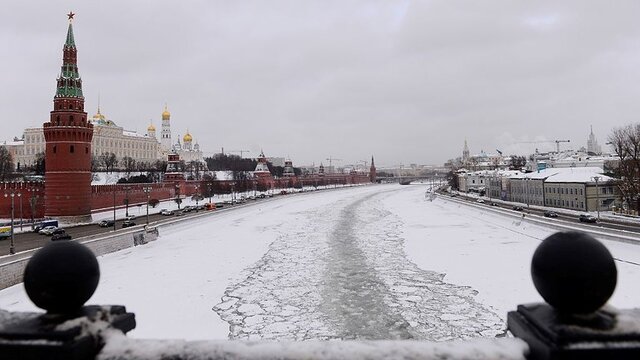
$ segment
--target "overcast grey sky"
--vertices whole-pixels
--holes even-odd
[[[74,30],[88,115],[94,115],[100,97],[102,113],[127,129],[144,132],[151,119],[158,128],[165,101],[169,106],[174,137],[189,131],[207,153],[225,150],[250,150],[253,157],[263,148],[267,156],[291,157],[295,165],[326,163],[329,156],[352,163],[375,156],[377,164],[438,164],[460,155],[466,137],[472,153],[500,149],[506,153],[554,149],[554,143],[517,144],[523,141],[569,139],[573,148],[585,145],[591,124],[602,145],[612,128],[639,121],[640,106],[640,1],[372,1],[207,1],[85,1],[21,1],[4,1],[0,19],[2,53],[0,62],[4,139],[20,136],[24,128],[39,126],[49,118],[67,25],[66,12],[75,11]]]

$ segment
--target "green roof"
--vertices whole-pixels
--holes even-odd
[[[75,47],[72,25],[70,22],[69,25],[66,39],[65,46]]]

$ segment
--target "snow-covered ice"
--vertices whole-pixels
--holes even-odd
[[[442,340],[500,336],[504,331],[507,311],[514,310],[518,304],[541,301],[531,282],[529,270],[531,256],[537,245],[554,230],[494,213],[480,207],[468,207],[446,198],[424,199],[425,186],[378,185],[309,193],[265,200],[229,211],[221,211],[200,219],[163,227],[156,242],[100,257],[102,279],[89,304],[123,304],[137,316],[137,328],[129,335],[138,338],[222,339],[413,339]],[[616,258],[619,273],[618,288],[610,303],[623,308],[637,307],[638,292],[636,285],[640,277],[640,247],[624,243],[604,242]],[[27,298],[21,284],[0,292],[0,308],[13,311],[34,311],[34,307]]]

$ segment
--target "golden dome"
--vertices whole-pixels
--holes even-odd
[[[99,121],[100,120],[104,121],[107,118],[102,114],[100,112],[100,108],[98,107],[97,113],[93,116],[93,120],[95,121]]]
[[[191,142],[193,139],[191,135],[187,130],[187,133],[185,134],[183,138],[183,142]]]
[[[147,129],[148,131],[149,132],[153,132],[151,131],[155,132],[156,130],[155,126],[152,124],[150,124]]]
[[[167,105],[165,105],[164,111],[162,113],[162,120],[169,120],[170,118],[170,113],[167,108]]]

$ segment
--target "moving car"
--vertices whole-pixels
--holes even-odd
[[[125,228],[134,226],[137,224],[134,221],[130,220],[125,220],[122,224],[122,228]]]
[[[66,233],[63,229],[60,230],[63,230],[61,233],[59,233],[52,235],[51,240],[51,241],[66,240],[71,240],[72,238],[72,236],[70,234]]]
[[[486,202],[482,199],[477,199],[476,202],[479,203],[484,203]]]
[[[173,211],[166,209],[162,209],[160,212],[160,214],[164,216],[168,216],[173,215]]]
[[[558,215],[555,211],[547,210],[543,212],[544,217],[557,218],[558,216]]]
[[[110,227],[114,226],[115,222],[114,220],[103,220],[98,223],[98,225],[101,227]]]
[[[37,233],[44,235],[52,235],[54,230],[58,228],[55,226],[47,226],[43,228]]]
[[[54,229],[51,233],[51,235],[63,234],[66,233],[65,229],[61,228],[58,228]]]
[[[595,216],[588,214],[582,214],[580,215],[579,216],[579,220],[580,222],[595,223],[597,222],[597,218]]]
[[[519,211],[523,211],[523,210],[522,206],[516,205],[511,208],[514,210]]]
[[[181,210],[178,210],[174,212],[175,216],[183,216],[184,214],[185,213]]]
[[[38,232],[48,226],[53,226],[58,227],[59,225],[58,221],[56,220],[45,220],[43,221],[34,227],[33,232],[40,233]]]

